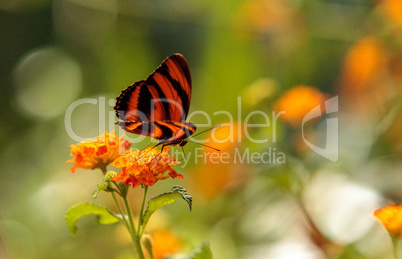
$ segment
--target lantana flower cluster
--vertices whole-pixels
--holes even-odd
[[[89,139],[84,141],[76,145],[70,145],[72,159],[68,160],[67,163],[72,162],[76,163],[70,168],[73,174],[78,168],[87,169],[101,168],[105,174],[107,165],[111,164],[117,168],[121,168],[121,172],[112,178],[113,182],[122,181],[126,184],[134,188],[139,185],[152,186],[159,180],[163,180],[169,177],[183,179],[182,175],[177,173],[171,166],[175,165],[179,163],[174,157],[169,156],[168,149],[160,150],[155,147],[149,147],[142,150],[138,150],[128,149],[132,145],[128,140],[124,140],[124,135],[118,138],[115,131],[110,132],[106,132],[99,136],[95,140]]]
[[[74,162],[76,163],[71,167],[71,172],[74,173],[78,168],[87,169],[103,168],[104,167],[111,163],[128,149],[132,145],[128,140],[124,140],[124,133],[120,138],[116,134],[115,130],[111,132],[105,132],[100,136],[97,137],[96,140],[88,139],[76,145],[70,145],[71,151],[70,155],[75,157],[65,163]]]
[[[165,150],[161,151],[155,147],[150,147],[141,151],[137,150],[128,150],[125,155],[118,158],[112,163],[115,167],[123,169],[117,176],[113,177],[113,181],[124,181],[125,185],[130,185],[135,188],[140,184],[148,186],[152,186],[159,180],[163,180],[169,178],[169,177],[183,179],[182,175],[177,173],[171,166],[179,163],[174,157],[170,157]]]

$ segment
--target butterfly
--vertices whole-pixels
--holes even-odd
[[[115,122],[124,130],[131,133],[148,136],[158,140],[156,146],[163,145],[162,150],[164,146],[173,145],[178,145],[182,147],[188,142],[187,138],[191,136],[196,130],[196,126],[186,121],[189,109],[191,98],[191,77],[188,65],[184,57],[180,54],[173,54],[165,59],[145,80],[140,80],[129,86],[117,97],[115,107],[116,115],[121,121]]]

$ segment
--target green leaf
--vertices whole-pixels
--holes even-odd
[[[66,212],[65,219],[68,227],[71,233],[75,235],[77,230],[76,225],[77,220],[85,215],[96,214],[98,223],[106,225],[116,223],[121,219],[116,215],[115,215],[110,212],[105,208],[91,203],[83,203],[72,207]]]
[[[179,186],[174,186],[170,192],[162,194],[153,198],[149,200],[147,209],[146,210],[143,216],[143,226],[145,227],[149,219],[154,212],[165,205],[172,204],[175,202],[175,198],[181,198],[185,200],[188,204],[191,212],[192,204],[192,198],[186,191],[183,187]]]
[[[189,259],[212,259],[213,257],[210,247],[210,246],[209,242],[205,242],[203,243],[202,243],[200,247],[199,247],[195,250],[193,252],[190,256]]]

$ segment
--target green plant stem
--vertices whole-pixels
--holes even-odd
[[[133,219],[132,212],[131,214],[131,209],[129,205],[127,197],[122,197],[124,202],[125,208],[129,221],[130,227],[131,225],[131,229],[130,233],[131,231],[134,235],[136,234],[136,230]]]
[[[134,243],[135,245],[138,257],[138,258],[143,259],[145,259],[145,256],[143,251],[142,248],[140,240],[138,237],[135,237]]]
[[[129,229],[130,234],[135,246],[137,252],[138,258],[143,259],[145,259],[145,257],[140,241],[140,237],[136,234],[138,233],[136,230],[134,223],[133,217],[131,211],[131,209],[128,202],[127,196],[123,197],[122,196],[124,203],[126,212],[129,220],[130,230]]]
[[[154,259],[154,255],[153,255],[152,251],[153,250],[149,251],[150,259]]]
[[[140,239],[144,231],[145,227],[146,226],[142,226],[143,216],[145,204],[148,188],[148,186],[145,186],[144,188],[144,192],[141,206],[139,218],[138,223],[138,231],[137,235]]]
[[[118,208],[119,212],[121,215],[123,222],[123,223],[128,230],[130,231],[130,227],[119,204],[115,195],[114,192],[111,192],[112,196],[117,208]],[[103,174],[105,175],[107,172],[107,167],[106,165],[102,165],[100,168]],[[121,196],[122,194],[120,187],[114,182],[113,182],[117,188],[116,192]]]
[[[107,172],[107,164],[101,164],[99,168],[100,168],[104,176]]]
[[[399,252],[398,254],[399,246],[399,238],[397,237],[392,237],[393,249],[394,258],[397,259],[399,259]]]
[[[128,223],[126,218],[117,200],[116,196],[113,191],[112,194],[111,192],[114,201],[116,205],[116,207],[117,207],[122,219],[123,223],[128,230],[130,231],[130,228],[129,223]]]
[[[145,259],[145,257],[140,241],[141,237],[139,229],[141,228],[138,224],[138,233],[135,227],[133,218],[130,206],[127,197],[127,189],[123,190],[121,189],[119,185],[114,182],[115,186],[116,186],[118,191],[117,192],[122,198],[124,203],[125,209],[128,218],[128,222],[118,202],[114,193],[115,192],[112,192],[112,196],[117,207],[122,216],[123,223],[128,230],[133,241],[136,249],[137,254],[139,259]],[[138,222],[141,222],[146,193],[147,191],[147,186],[146,186],[144,194],[144,196],[141,208],[140,221]],[[104,175],[105,175],[107,171],[106,166],[103,166],[99,169],[101,169]]]
[[[113,181],[114,186],[115,185],[117,189],[116,191],[119,195],[119,196],[123,198],[127,196],[127,188],[126,188],[122,190],[122,189],[117,183]]]

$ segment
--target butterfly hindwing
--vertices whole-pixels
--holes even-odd
[[[162,133],[162,136],[159,141],[158,144],[164,144],[166,145],[171,144],[175,144],[181,140],[185,139],[189,137],[195,132],[196,128],[195,124],[185,122],[167,121],[157,121],[155,122],[156,128],[160,129]]]
[[[155,138],[160,140],[159,143],[160,144],[177,142],[179,140],[185,139],[192,135],[196,131],[196,127],[193,123],[170,121],[157,121],[149,122],[145,121],[137,122],[126,122],[122,121],[117,123],[127,131],[132,133],[137,134],[143,135]]]
[[[151,116],[151,102],[144,102],[140,103],[141,99],[152,98],[147,88],[144,79],[131,85],[121,92],[120,96],[117,98],[115,107],[114,108],[116,112],[116,116],[120,119],[124,121],[142,121],[149,120]]]

